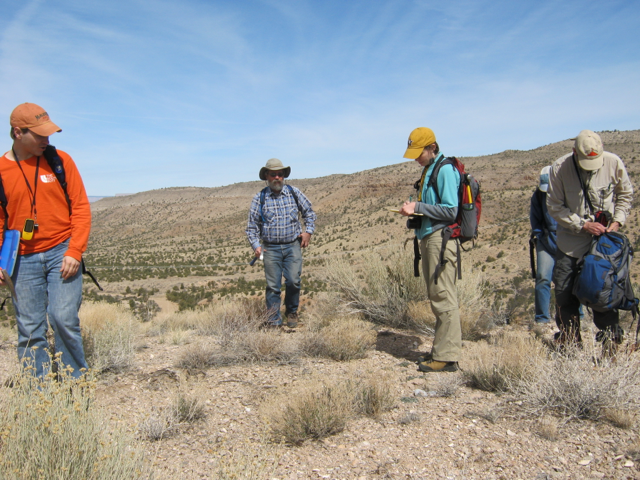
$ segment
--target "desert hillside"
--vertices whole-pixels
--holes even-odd
[[[254,181],[214,188],[177,187],[103,199],[92,204],[93,227],[86,259],[105,287],[107,294],[126,299],[125,291],[144,289],[154,292],[151,297],[163,308],[173,308],[166,301],[166,291],[176,286],[197,288],[192,302],[206,301],[221,293],[242,291],[246,293],[260,291],[261,268],[248,266],[251,254],[244,232],[250,201],[265,182]],[[413,185],[421,172],[416,162],[404,162],[348,175],[335,175],[313,179],[290,179],[290,183],[298,187],[310,198],[318,215],[317,230],[306,253],[303,271],[305,293],[326,290],[321,267],[326,259],[335,255],[350,256],[356,266],[365,264],[370,255],[387,255],[403,247],[412,236],[401,216],[388,212],[387,207],[397,207],[414,193]],[[512,295],[517,292],[512,279],[525,276],[528,268],[529,202],[541,169],[572,149],[572,141],[565,140],[527,151],[511,150],[488,156],[461,158],[468,170],[481,182],[483,206],[479,238],[474,248],[463,255],[463,265],[467,270],[480,269],[490,278],[496,289]],[[640,130],[620,132],[600,132],[606,149],[617,154],[624,160],[637,192],[637,176],[640,172]],[[640,240],[637,209],[633,209],[624,230],[634,244]],[[247,177],[257,177],[257,172],[247,172]],[[456,154],[445,149],[444,154]]]
[[[463,346],[459,372],[421,374],[414,363],[431,348],[435,323],[422,280],[413,276],[411,249],[403,246],[412,237],[400,216],[387,211],[409,197],[421,169],[412,161],[352,174],[290,181],[310,197],[318,214],[318,228],[305,255],[301,321],[297,328],[266,329],[263,269],[247,265],[251,257],[244,230],[250,200],[263,183],[250,182],[215,188],[172,188],[101,200],[92,204],[94,225],[86,260],[105,288],[101,293],[85,278],[85,297],[79,315],[90,374],[76,382],[65,378],[64,369],[35,385],[31,377],[20,374],[16,358],[17,332],[10,306],[0,320],[0,478],[130,479],[246,479],[255,480],[334,479],[640,479],[640,358],[628,315],[622,320],[627,336],[616,355],[604,355],[589,314],[582,325],[583,346],[559,351],[553,341],[554,326],[532,325],[532,281],[528,272],[529,202],[541,168],[572,148],[567,140],[528,151],[510,151],[462,160],[482,184],[483,214],[478,243],[463,255],[464,274],[458,285]],[[621,155],[636,186],[640,132],[601,132],[607,149]],[[636,246],[640,235],[635,207],[624,230]]]

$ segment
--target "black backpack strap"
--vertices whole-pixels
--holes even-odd
[[[3,231],[9,230],[8,229],[8,219],[7,200],[5,192],[3,185],[1,175],[0,178],[0,205],[3,211],[4,215],[4,220]]]
[[[297,196],[292,186],[291,186],[287,184],[284,186],[287,187],[289,191],[292,195],[296,204],[297,208],[299,212],[301,211],[299,201]]]
[[[67,187],[66,176],[63,163],[56,149],[53,145],[49,145],[45,148],[44,155],[50,167],[54,173],[64,193],[65,198],[67,202],[70,217],[72,213],[72,207]],[[99,284],[95,277],[91,272],[87,270],[83,258],[81,260],[82,274],[88,275],[101,292],[103,289]]]
[[[529,248],[530,256],[530,262],[532,278],[535,279],[536,277],[535,255],[536,243],[536,238],[532,235],[530,238],[529,242],[530,250]]]
[[[84,259],[81,259],[81,264],[82,272],[83,276],[85,274],[89,276],[93,282],[98,288],[101,292],[103,289],[99,284],[95,277],[91,272],[87,270],[85,264]]]
[[[583,194],[585,204],[588,208],[591,214],[594,214],[594,209],[590,198],[588,194],[588,191],[582,179],[576,158],[575,154],[573,153],[572,158],[575,170],[579,180]]]
[[[437,180],[441,167],[445,165],[453,165],[453,161],[450,158],[446,157],[437,162],[430,176],[429,180],[427,184],[427,191],[430,186],[434,189],[434,191],[438,200],[442,197],[440,197],[437,185]]]
[[[419,243],[417,236],[414,236],[413,244],[414,246],[414,277],[419,277],[420,275],[419,265],[421,258]]]
[[[61,159],[56,149],[53,145],[49,145],[45,148],[44,155],[50,167],[54,173],[64,193],[68,206],[70,216],[72,212],[71,202],[68,194],[66,178],[64,167]]]
[[[261,190],[260,195],[260,202],[259,207],[260,219],[263,225],[265,222],[265,220],[263,212],[263,207],[265,203],[265,198],[266,192],[268,187],[265,187]]]
[[[636,326],[636,330],[635,341],[637,347],[638,345],[638,338],[640,330],[640,309],[638,305],[638,299],[635,299],[636,303],[632,311],[633,320],[637,322]],[[632,323],[633,326],[633,321]]]
[[[435,270],[435,284],[439,283],[438,282],[438,278],[442,270],[445,266],[448,261],[444,257],[446,251],[447,243],[451,238],[453,231],[450,227],[445,227],[447,228],[442,229],[442,244],[440,254],[440,260]],[[458,279],[461,279],[461,264],[460,247],[459,242],[456,241],[457,249],[457,267]]]

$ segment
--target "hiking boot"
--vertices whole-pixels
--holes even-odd
[[[428,352],[423,355],[419,356],[416,362],[414,363],[418,364],[432,361],[432,356],[431,352]]]
[[[281,320],[277,322],[275,322],[267,321],[262,324],[262,328],[267,329],[278,329],[282,327],[282,322]]]
[[[287,315],[287,327],[292,328],[296,328],[298,324],[298,314],[296,313],[291,313]]]
[[[583,344],[581,336],[580,331],[574,328],[568,330],[562,329],[554,334],[554,342],[556,350],[560,352],[567,351],[567,349],[576,348],[581,349],[583,348]]]
[[[425,373],[438,372],[454,372],[459,370],[458,363],[456,362],[443,362],[432,360],[433,361],[419,363],[418,370]]]
[[[618,325],[614,325],[599,331],[596,335],[596,342],[602,342],[602,358],[615,359],[618,350],[618,346],[624,341],[624,330]]]

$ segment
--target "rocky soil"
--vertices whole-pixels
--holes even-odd
[[[290,365],[264,364],[242,365],[189,372],[175,368],[176,359],[187,346],[159,342],[157,337],[139,337],[135,367],[125,373],[101,375],[97,390],[97,403],[111,421],[123,424],[139,440],[145,451],[155,479],[198,479],[221,478],[221,470],[226,470],[231,478],[297,479],[405,479],[519,479],[640,478],[640,473],[634,460],[638,444],[637,432],[614,427],[605,423],[552,419],[552,428],[544,428],[539,419],[523,417],[517,401],[511,398],[455,385],[461,373],[420,374],[413,363],[421,351],[429,346],[429,340],[407,333],[384,330],[379,332],[376,347],[365,359],[348,362],[306,359]],[[343,432],[321,441],[308,441],[298,447],[270,441],[263,406],[278,393],[291,391],[298,385],[309,380],[344,376],[356,371],[378,373],[394,381],[395,408],[376,419],[363,417],[352,420]],[[140,430],[141,423],[168,406],[179,391],[199,398],[205,405],[206,418],[193,424],[179,426],[158,441],[146,440]],[[15,344],[9,341],[0,347],[0,372],[5,379],[16,367]],[[445,385],[453,385],[456,394],[450,397],[434,396]]]

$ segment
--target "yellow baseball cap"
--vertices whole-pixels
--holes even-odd
[[[422,154],[423,148],[436,142],[436,138],[434,133],[431,129],[424,127],[420,127],[413,130],[409,136],[407,149],[403,158],[416,159]]]

